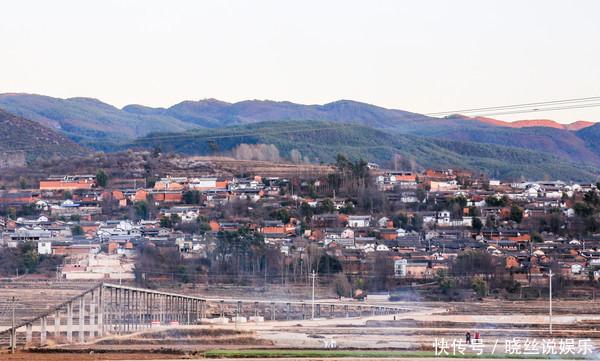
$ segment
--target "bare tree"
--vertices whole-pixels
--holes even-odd
[[[301,153],[297,150],[296,149],[292,149],[290,153],[291,158],[292,162],[297,163],[299,163],[302,158]]]

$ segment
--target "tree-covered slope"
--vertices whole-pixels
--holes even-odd
[[[182,131],[196,126],[183,122],[178,119],[162,115],[150,114],[142,115],[130,113],[119,109],[95,99],[87,98],[78,98],[62,99],[30,94],[0,94],[0,107],[11,113],[33,120],[57,131],[78,142],[93,142],[106,139],[125,139],[139,137],[153,131]]]
[[[395,134],[360,125],[319,121],[271,121],[209,130],[203,129],[191,130],[184,133],[160,134],[151,134],[148,139],[142,139],[126,147],[140,145],[153,147],[160,146],[163,150],[192,155],[204,155],[212,154],[208,142],[213,140],[222,153],[228,151],[242,143],[251,144],[274,144],[282,156],[288,156],[293,148],[312,161],[333,162],[338,153],[346,154],[350,159],[357,159],[361,157],[370,162],[382,163],[391,161],[396,153],[415,160],[422,169],[443,167],[466,168],[500,178],[513,178],[540,179],[545,177],[568,180],[595,180],[600,173],[600,167],[589,163],[576,163],[562,159],[552,154],[510,147],[472,142],[431,138],[409,134]]]
[[[0,156],[3,158],[0,163],[5,164],[17,165],[21,160],[30,161],[35,159],[40,156],[46,158],[54,156],[65,156],[86,154],[90,150],[80,146],[70,139],[64,136],[59,134],[53,130],[28,119],[4,111],[0,108]],[[11,158],[16,161],[10,161]]]
[[[321,105],[304,105],[283,101],[253,100],[230,103],[212,99],[182,102],[167,108],[155,108],[138,105],[128,105],[121,110],[91,98],[61,99],[29,94],[0,94],[0,106],[11,112],[36,121],[58,131],[72,139],[98,149],[105,149],[106,140],[132,139],[143,136],[149,132],[176,132],[200,127],[211,128],[279,120],[318,120],[338,122],[352,122],[399,134],[413,134],[436,138],[502,145],[551,153],[567,160],[591,162],[600,165],[600,153],[594,137],[584,135],[593,133],[593,126],[573,132],[567,129],[578,129],[591,123],[574,123],[566,127],[550,121],[528,121],[509,123],[486,118],[472,118],[458,115],[441,118],[436,118],[400,110],[388,109],[350,100],[343,100]],[[527,125],[545,125],[532,127]]]

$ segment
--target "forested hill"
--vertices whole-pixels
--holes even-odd
[[[593,132],[593,122],[576,122],[565,126],[548,120],[532,120],[509,123],[487,118],[476,117],[472,118],[459,115],[437,118],[401,110],[390,109],[350,100],[342,100],[322,105],[304,105],[285,101],[253,100],[230,103],[212,99],[193,101],[184,101],[167,108],[155,108],[138,105],[128,105],[121,109],[92,98],[75,98],[63,99],[31,94],[18,94],[6,93],[0,95],[0,107],[10,112],[41,123],[80,143],[89,143],[91,147],[102,148],[98,143],[103,141],[139,138],[151,132],[176,132],[200,128],[219,128],[224,126],[248,124],[265,121],[290,120],[315,120],[356,123],[399,134],[407,133],[442,139],[466,141],[502,145],[550,153],[575,162],[584,161],[600,165],[600,154],[595,138],[586,136]]]
[[[444,167],[459,169],[466,168],[500,178],[513,178],[540,179],[545,178],[580,181],[597,179],[600,172],[600,167],[589,163],[575,163],[560,158],[552,154],[497,145],[432,138],[408,134],[395,134],[360,125],[345,123],[317,121],[271,121],[207,130],[201,129],[191,130],[184,133],[156,133],[125,146],[125,148],[139,146],[155,147],[160,146],[163,150],[192,155],[208,155],[217,150],[221,152],[230,152],[240,144],[272,144],[276,146],[280,156],[290,158],[292,150],[297,150],[302,158],[307,157],[310,162],[333,162],[338,153],[343,153],[351,159],[362,157],[369,162],[382,163],[391,162],[395,154],[399,154],[409,159],[413,159],[420,169]]]
[[[33,120],[62,134],[78,142],[95,142],[103,140],[130,139],[142,136],[153,131],[181,131],[198,126],[167,116],[149,114],[143,115],[131,114],[95,99],[87,98],[77,98],[63,99],[31,94],[0,94],[0,108],[17,115]]]
[[[4,111],[0,108],[0,156],[3,158],[0,161],[0,166],[15,165],[21,165],[26,161],[30,161],[36,159],[39,155],[46,158],[54,156],[69,156],[79,154],[84,154],[90,150],[80,146],[70,139],[54,131],[35,122],[13,114]]]

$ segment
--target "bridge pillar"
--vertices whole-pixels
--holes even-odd
[[[359,317],[362,317],[362,306],[358,306],[358,313]]]
[[[142,330],[144,327],[145,304],[145,302],[144,296],[145,292],[141,291],[139,293],[138,291],[137,304],[137,316],[138,330]]]
[[[166,296],[166,318],[167,316],[166,324],[169,324],[172,319],[172,306],[173,300],[171,296]]]
[[[26,344],[30,344],[32,341],[32,324],[30,323],[29,322],[26,326]]]
[[[305,305],[306,307],[305,303],[302,303],[301,306],[301,319],[304,320],[305,320]]]
[[[242,301],[238,301],[237,304],[237,314],[240,318],[242,315]]]
[[[61,325],[60,318],[60,309],[56,309],[58,310],[55,310],[54,321],[54,341],[58,343],[60,339],[60,323]]]
[[[133,317],[132,321],[133,325],[133,330],[137,332],[140,328],[140,323],[139,319],[140,313],[139,303],[140,299],[140,292],[138,291],[133,291],[133,308],[132,313]]]
[[[206,318],[206,300],[201,300],[201,318]]]
[[[107,332],[107,333],[111,334],[114,332],[113,327],[112,318],[114,310],[113,295],[113,289],[111,288],[107,288],[108,291],[107,294],[108,301],[105,308],[106,315],[105,318],[105,325]]]
[[[180,298],[176,296],[174,297],[173,298],[173,320],[176,321],[181,321],[180,318]]]
[[[132,329],[130,329],[131,325],[130,326],[131,319],[130,315],[131,305],[131,291],[126,289],[123,289],[122,294],[123,292],[123,330],[124,332],[128,332]]]
[[[121,334],[126,331],[125,330],[125,298],[124,290],[122,289],[117,289],[118,308],[117,310],[118,314],[115,316],[119,318],[118,328],[118,333]],[[119,316],[119,312],[120,314],[120,318]]]
[[[164,314],[165,308],[165,297],[161,295],[158,295],[158,306],[157,304],[159,311],[159,321],[162,323],[160,324],[164,324],[165,320]]]
[[[80,296],[79,313],[78,319],[79,321],[79,332],[78,334],[79,342],[84,342],[84,330],[85,310],[85,300],[83,295],[81,298]]]
[[[258,302],[254,302],[254,316],[258,316],[259,314],[259,304]]]
[[[162,299],[163,305],[163,312],[162,310],[163,316],[163,322],[166,324],[168,324],[170,315],[169,314],[170,310],[169,309],[169,298],[168,296],[164,296]]]
[[[348,318],[349,316],[349,312],[348,305],[344,305],[344,309],[345,317]]]
[[[157,298],[155,294],[151,293],[149,295],[148,293],[149,299],[149,327],[151,327],[152,320],[153,321],[157,321],[157,315],[156,304]]]
[[[132,329],[130,329],[131,316],[130,318],[131,302],[131,291],[127,289],[123,289],[122,291],[123,301],[123,316],[122,314],[123,322],[123,332],[128,332]]]
[[[103,336],[104,332],[104,318],[105,314],[104,309],[103,290],[103,286],[100,286],[98,290],[98,318],[97,322],[98,326],[97,334],[99,337]]]
[[[288,320],[289,322],[290,318],[291,308],[291,304],[288,302],[286,305],[287,310],[286,313],[286,320]]]
[[[152,324],[154,311],[153,313],[153,294],[149,293],[146,293],[146,328],[150,328]]]
[[[334,308],[335,307],[332,303],[330,306],[330,318],[334,318],[335,317],[335,313]]]
[[[221,313],[221,317],[224,317],[224,312],[225,314],[224,307],[224,300],[222,300],[220,301]]]
[[[174,296],[173,299],[173,305],[172,309],[173,313],[172,321],[181,321],[180,318],[180,314],[179,310],[180,306],[180,298],[176,296]]]
[[[187,324],[190,325],[191,323],[191,308],[192,304],[190,299],[188,298],[185,299],[185,304],[187,320]]]
[[[67,305],[67,342],[71,343],[73,340],[72,334],[73,322],[73,305],[70,301]]]
[[[196,314],[197,314],[196,305],[197,300],[191,298],[187,301],[189,301],[189,313],[190,323],[188,324],[195,324]]]
[[[141,303],[140,305],[141,297],[141,293],[138,291],[134,291],[134,330],[139,331],[141,328]]]
[[[196,303],[196,320],[198,324],[200,320],[202,312],[201,308],[202,304],[202,300],[197,300]]]
[[[154,294],[152,303],[154,316],[153,314],[153,320],[161,322],[161,299],[160,295]]]
[[[177,301],[176,297],[172,296],[170,298],[170,317],[169,321],[175,321],[176,319],[177,313],[176,311]]]
[[[275,303],[273,302],[271,302],[271,320],[275,320]]]
[[[179,317],[178,318],[178,322],[179,320],[180,324],[184,324],[185,318],[185,299],[182,297],[178,297],[177,303],[178,305],[177,312]]]
[[[46,341],[46,317],[42,317],[41,319],[41,323],[40,340],[40,345],[45,345]]]
[[[141,296],[141,304],[140,309],[141,313],[140,322],[141,328],[142,330],[146,329],[147,324],[146,320],[148,313],[148,306],[147,293],[142,291]]]
[[[95,291],[91,290],[91,299],[89,309],[89,337],[94,339],[95,335],[95,312],[96,298]]]
[[[191,314],[192,324],[196,324],[198,312],[198,300],[194,299],[191,299],[190,301],[191,305],[190,316]]]
[[[320,304],[316,304],[316,315],[317,313],[316,317],[319,318],[321,317],[321,312],[320,314],[321,309],[321,305]]]

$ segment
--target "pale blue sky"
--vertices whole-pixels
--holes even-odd
[[[166,107],[184,100],[215,98],[231,102],[249,99],[287,100],[307,104],[321,104],[341,99],[352,99],[386,107],[424,113],[469,108],[595,96],[600,96],[600,20],[600,1],[362,1],[122,1],[7,1],[0,2],[0,40],[0,92],[27,92],[59,97],[89,96],[120,107],[132,103]],[[562,122],[581,120],[600,121],[599,108],[498,117],[503,120],[550,118]]]

